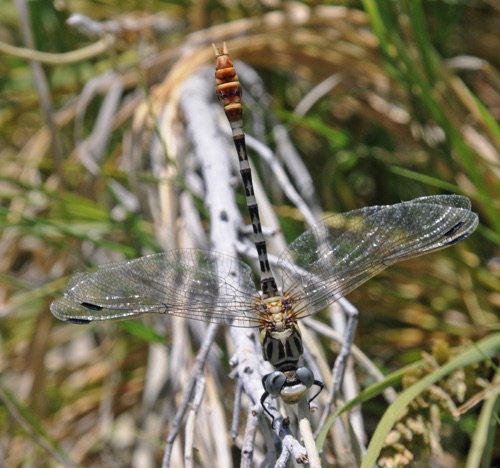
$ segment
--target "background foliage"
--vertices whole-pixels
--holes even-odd
[[[482,224],[468,241],[448,250],[392,267],[348,297],[361,312],[356,344],[387,374],[421,358],[421,352],[446,341],[452,349],[475,342],[497,328],[500,299],[500,183],[500,77],[500,8],[495,2],[257,2],[150,2],[30,2],[25,16],[13,2],[3,6],[0,24],[0,162],[0,399],[0,456],[10,466],[56,463],[107,466],[138,464],[141,456],[155,465],[162,456],[164,432],[189,373],[198,341],[194,324],[194,338],[187,338],[176,368],[170,368],[161,417],[147,426],[145,416],[151,409],[143,389],[150,374],[146,366],[159,342],[174,340],[175,331],[129,323],[84,329],[56,322],[49,312],[50,301],[60,294],[71,272],[101,263],[135,257],[176,246],[180,223],[175,201],[166,209],[148,201],[160,180],[167,179],[176,197],[186,184],[169,158],[174,149],[190,152],[180,108],[183,82],[203,65],[214,64],[210,43],[227,41],[232,55],[257,71],[256,88],[245,89],[247,130],[287,159],[276,128],[286,130],[312,177],[318,204],[327,212],[339,212],[376,204],[388,204],[428,194],[457,192],[469,196]],[[450,467],[471,458],[471,441],[478,429],[479,407],[474,406],[457,422],[445,415],[438,430],[444,450],[441,460]],[[255,161],[289,242],[305,228],[302,220],[259,163]],[[489,363],[460,378],[454,375],[449,378],[466,389],[461,401],[451,389],[447,393],[457,406],[490,386],[494,367]],[[220,344],[221,362],[209,366],[226,409],[232,405],[233,384],[227,377],[228,345]],[[71,13],[80,13],[113,29],[93,35],[65,23]],[[385,402],[376,398],[363,405],[364,420],[369,436],[386,408]],[[494,430],[485,431],[484,466],[499,457]],[[168,135],[164,148],[152,148],[156,131]],[[327,339],[320,342],[332,364],[336,350]],[[150,119],[164,111],[166,128],[155,128]],[[492,426],[498,426],[498,404],[492,396]],[[163,154],[168,170],[160,173],[155,151]],[[193,195],[202,219],[208,223],[201,199]],[[210,451],[199,441],[200,459]],[[42,66],[31,66],[27,58],[38,58]],[[222,419],[229,418],[230,411],[221,409]],[[47,54],[32,56],[28,48]]]

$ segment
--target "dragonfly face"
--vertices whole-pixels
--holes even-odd
[[[315,384],[319,387],[319,391],[308,401],[311,401],[320,393],[323,388],[322,382],[315,380],[312,371],[306,367],[297,367],[295,369],[283,372],[279,371],[275,371],[263,377],[262,381],[265,392],[262,396],[261,401],[262,405],[266,411],[264,403],[268,396],[277,397],[281,397],[286,404],[294,404],[298,402],[307,395],[307,391]],[[272,418],[274,417],[268,412]]]

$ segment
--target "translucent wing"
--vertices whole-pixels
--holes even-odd
[[[186,249],[152,255],[129,261],[101,266],[95,273],[77,273],[73,275],[62,298],[51,303],[51,311],[57,318],[75,323],[87,323],[92,321],[119,320],[147,314],[171,314],[198,320],[244,327],[258,326],[260,297],[254,285],[251,269],[239,260],[219,253],[192,249]]]
[[[477,215],[470,211],[471,206],[468,198],[456,195],[417,198],[411,201],[389,206],[375,206],[331,216],[312,227],[297,238],[280,256],[278,264],[283,273],[283,291],[295,302],[294,311],[298,318],[310,315],[342,297],[391,264],[447,247],[467,238],[475,229],[478,223]]]

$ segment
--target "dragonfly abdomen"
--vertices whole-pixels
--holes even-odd
[[[234,143],[237,151],[241,174],[248,210],[255,235],[255,244],[258,252],[261,275],[261,290],[265,299],[277,295],[278,289],[270,268],[265,240],[263,236],[257,203],[255,198],[250,165],[247,152],[243,127],[241,99],[242,95],[242,88],[229,55],[225,43],[222,49],[218,49],[214,46],[216,58],[216,93],[220,102],[224,107],[225,114],[231,126]]]

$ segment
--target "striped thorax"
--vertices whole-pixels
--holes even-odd
[[[274,297],[264,301],[267,306],[269,318],[265,325],[261,329],[260,335],[264,359],[268,361],[277,369],[283,371],[287,371],[296,368],[301,355],[303,354],[302,342],[300,330],[294,318],[290,313],[290,308],[284,304],[281,297]]]

